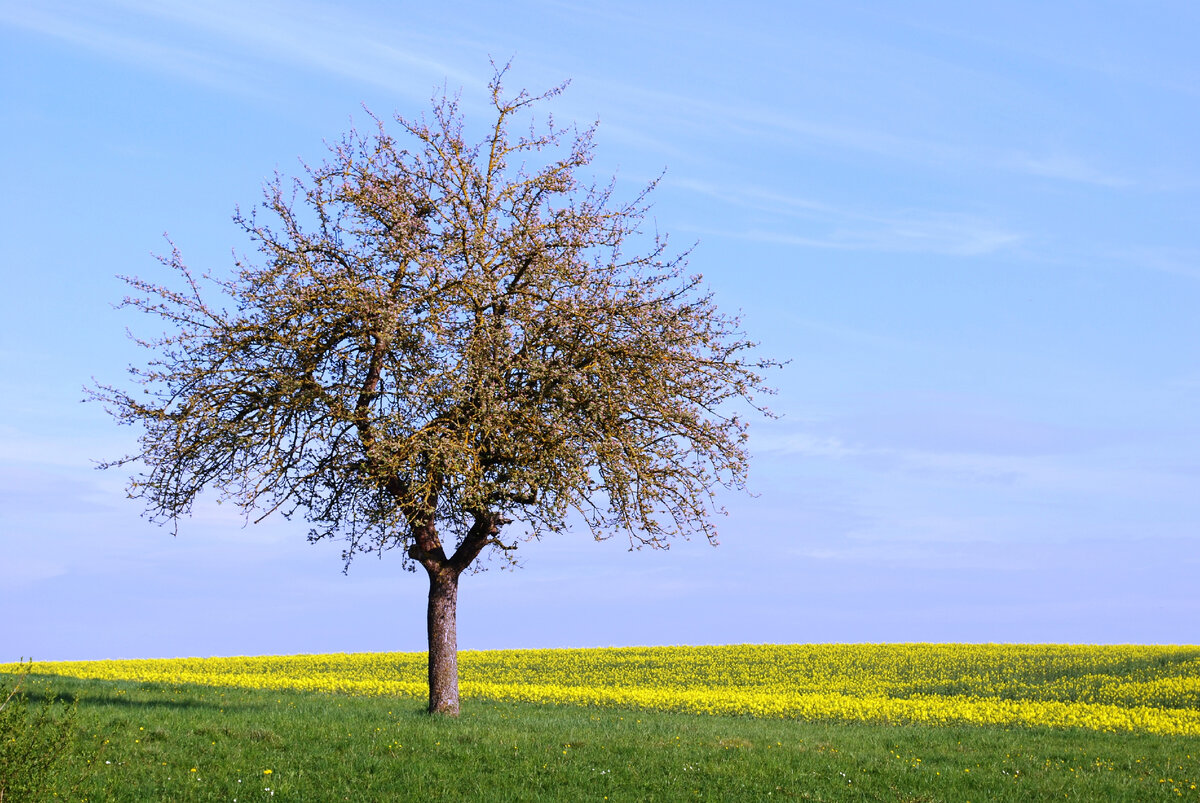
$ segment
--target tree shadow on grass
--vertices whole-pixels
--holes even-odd
[[[30,682],[23,690],[25,698],[31,703],[42,703],[48,700],[68,705],[74,703],[86,708],[147,709],[230,711],[247,712],[261,710],[267,707],[264,703],[224,696],[217,700],[201,699],[198,695],[212,691],[220,694],[226,687],[205,687],[203,692],[196,691],[194,686],[182,687],[187,691],[180,692],[179,687],[154,683],[139,684],[130,682],[81,679],[58,675],[29,675]]]

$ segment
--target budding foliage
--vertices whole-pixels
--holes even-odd
[[[515,136],[509,128],[534,102],[558,94],[504,96],[499,69],[490,87],[496,117],[481,142],[469,144],[456,98],[436,98],[430,118],[396,120],[399,140],[377,119],[368,137],[351,131],[299,179],[268,182],[262,210],[234,218],[258,247],[256,261],[239,261],[234,278],[194,277],[175,248],[160,260],[181,275],[180,290],[129,277],[136,294],[124,303],[166,321],[169,333],[141,343],[155,355],[147,366],[130,368],[137,390],[98,385],[92,392],[119,421],[141,426],[140,452],[105,465],[142,464],[129,489],[153,515],[178,519],[207,485],[256,515],[300,513],[313,525],[310,538],[345,537],[345,557],[399,546],[418,563],[451,563],[461,570],[489,545],[508,553],[520,538],[558,531],[577,518],[599,539],[624,532],[634,545],[665,546],[672,537],[697,532],[715,542],[716,487],[744,487],[746,429],[728,402],[752,400],[765,389],[759,372],[775,363],[747,358],[753,346],[684,267],[686,254],[669,255],[665,238],[640,232],[653,184],[627,203],[614,200],[614,186],[581,182],[576,173],[592,161],[594,127],[583,132],[546,125]]]

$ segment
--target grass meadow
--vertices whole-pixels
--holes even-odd
[[[1092,648],[947,645],[834,646],[482,652],[463,654],[464,705],[459,720],[429,717],[419,695],[381,686],[334,689],[334,677],[363,684],[423,668],[415,654],[39,664],[24,684],[31,705],[48,697],[77,701],[74,740],[46,779],[42,799],[141,801],[627,800],[1019,801],[1038,800],[1134,801],[1200,800],[1200,735],[1189,731],[1195,705],[1200,648]],[[791,702],[826,694],[835,702],[824,713],[704,712],[695,705],[670,704],[680,690],[691,689],[693,703],[708,694],[753,702],[781,690],[782,667],[794,675]],[[1040,709],[1009,706],[1027,719],[1036,709],[1053,716],[1080,705],[1080,725],[968,721],[988,702],[1055,704]],[[890,715],[878,705],[847,706],[854,694],[874,700],[917,701],[940,695],[943,712],[957,698],[964,717],[925,722],[901,705]],[[613,689],[659,689],[659,696],[602,698],[604,681]],[[1125,708],[1137,715],[1115,720],[1111,710]]]

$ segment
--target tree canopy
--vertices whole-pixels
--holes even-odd
[[[430,573],[430,709],[457,711],[457,682],[435,702],[435,628],[452,627],[457,578],[486,548],[510,555],[527,539],[545,536],[580,521],[599,539],[623,532],[634,546],[664,547],[675,537],[698,533],[716,543],[717,488],[744,488],[747,467],[746,426],[735,407],[768,391],[761,374],[776,362],[755,358],[737,318],[720,312],[700,276],[685,273],[687,252],[671,254],[666,237],[642,232],[653,182],[629,201],[615,200],[615,181],[600,185],[576,175],[592,161],[595,126],[582,130],[532,122],[525,134],[509,130],[537,103],[561,92],[505,94],[501,67],[490,84],[494,115],[481,142],[468,143],[458,97],[435,96],[430,117],[396,119],[399,141],[377,117],[369,136],[352,131],[330,147],[327,160],[289,181],[276,173],[258,210],[233,218],[257,247],[257,260],[239,259],[232,278],[193,274],[175,247],[160,260],[182,278],[177,288],[138,278],[125,278],[136,293],[123,303],[165,321],[168,332],[140,343],[154,355],[147,365],[130,369],[136,390],[100,383],[92,391],[120,423],[140,425],[140,450],[104,466],[137,465],[129,490],[156,517],[174,520],[189,513],[201,489],[212,488],[256,517],[300,514],[311,524],[310,539],[345,538],[345,557],[397,548]]]

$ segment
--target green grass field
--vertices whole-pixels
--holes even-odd
[[[521,703],[465,702],[460,720],[431,719],[415,699],[105,680],[33,675],[26,684],[31,704],[47,693],[78,701],[77,740],[55,769],[43,798],[100,801],[198,801],[573,800],[586,801],[761,800],[1001,801],[1066,800],[1109,801],[1200,800],[1200,737],[1033,727],[895,725],[752,718]]]

